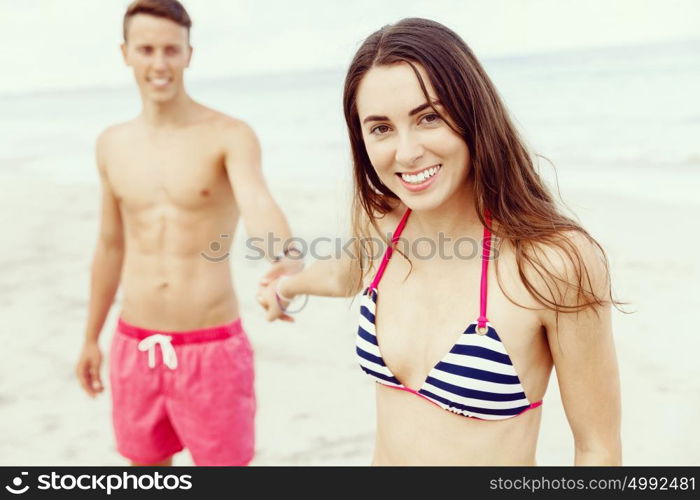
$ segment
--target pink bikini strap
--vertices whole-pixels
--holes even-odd
[[[397,243],[404,228],[411,210],[409,207],[405,212],[402,218],[396,228],[393,236],[391,240],[391,245],[386,248],[381,264],[370,286],[370,289],[376,289],[382,277],[389,260],[393,251],[393,246]]]
[[[491,225],[491,219],[490,214],[486,211],[485,216],[486,224],[484,228],[483,235],[482,266],[480,292],[480,314],[477,323],[477,328],[485,328],[488,321],[486,314],[487,312],[487,298],[488,276],[488,270],[491,246],[491,233],[488,227]]]

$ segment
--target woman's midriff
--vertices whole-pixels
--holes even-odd
[[[373,465],[535,465],[535,456],[541,417],[541,407],[527,411],[520,415],[504,420],[488,421],[462,416],[443,409],[413,393],[377,384],[377,429]]]

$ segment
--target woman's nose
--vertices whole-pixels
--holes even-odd
[[[399,138],[395,155],[396,162],[406,167],[411,168],[415,167],[416,163],[424,155],[424,148],[417,135],[410,132],[399,134]]]

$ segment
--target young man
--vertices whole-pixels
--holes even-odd
[[[190,98],[182,83],[193,51],[189,43],[190,18],[178,0],[137,0],[129,6],[124,18],[123,60],[133,69],[142,100],[142,112],[131,121],[108,128],[97,140],[97,164],[102,186],[101,228],[92,267],[90,303],[84,344],[76,371],[83,389],[92,397],[103,390],[100,374],[102,356],[97,341],[121,280],[124,301],[110,352],[110,377],[117,450],[135,465],[171,465],[173,454],[187,447],[197,465],[245,465],[253,458],[255,405],[252,351],[239,317],[239,308],[226,256],[240,216],[244,219],[248,236],[265,239],[270,233],[281,241],[291,236],[284,216],[270,195],[261,173],[259,144],[251,128],[241,121],[205,107]],[[294,259],[281,259],[276,265],[278,270],[298,268]],[[281,243],[273,247],[274,257],[282,255]]]

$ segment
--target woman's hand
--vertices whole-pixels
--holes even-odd
[[[258,302],[266,312],[266,320],[271,321],[279,319],[283,321],[294,322],[294,318],[284,312],[291,302],[280,297],[277,290],[281,277],[271,279],[264,277],[261,281],[258,291],[257,298]]]
[[[290,300],[286,300],[280,297],[278,288],[283,276],[298,273],[303,267],[303,263],[299,260],[283,259],[274,263],[260,281],[257,296],[258,302],[266,312],[266,320],[271,321],[278,319],[289,322],[294,322],[294,318],[283,311],[289,306]],[[293,300],[293,296],[284,296]]]

